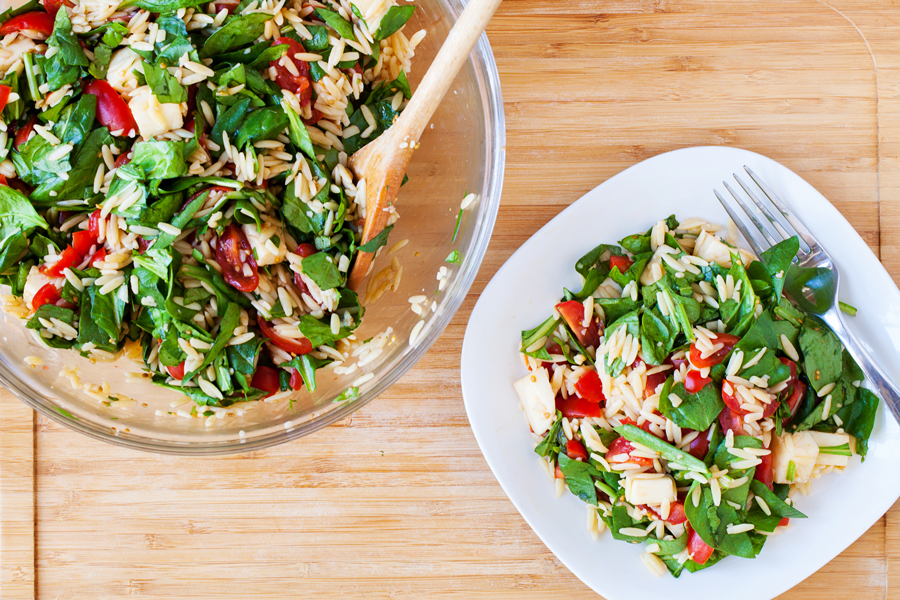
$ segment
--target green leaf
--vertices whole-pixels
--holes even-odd
[[[387,38],[400,29],[412,16],[415,11],[415,5],[407,5],[403,6],[392,6],[381,20],[378,30],[374,34],[373,38],[376,42]]]
[[[739,514],[730,506],[723,501],[717,508],[713,503],[711,490],[706,486],[702,486],[701,498],[698,507],[694,505],[692,495],[689,491],[684,506],[686,515],[692,527],[706,544],[725,553],[752,559],[755,555],[754,547],[747,533],[727,534],[727,526],[740,522]]]
[[[177,79],[166,70],[155,65],[149,62],[145,62],[143,66],[143,70],[147,83],[151,88],[153,94],[157,99],[161,103],[179,104],[188,101],[188,96],[187,89],[178,83]]]
[[[120,5],[118,10],[123,10],[128,7],[138,7],[151,12],[164,13],[177,11],[182,8],[187,8],[196,6],[203,4],[203,0],[126,0]]]
[[[133,157],[129,166],[133,164],[142,168],[148,179],[168,179],[182,176],[186,174],[187,170],[184,153],[184,142],[159,141],[137,142],[133,148]]]
[[[703,462],[689,454],[684,450],[675,447],[634,425],[626,424],[613,429],[628,441],[638,443],[658,453],[671,463],[676,463],[691,471],[696,471],[703,474],[708,474],[708,470]]]
[[[599,477],[599,471],[590,464],[571,459],[565,453],[560,453],[558,459],[560,469],[565,477],[565,482],[571,492],[585,502],[596,506],[598,503],[592,475]]]
[[[289,120],[289,133],[292,144],[303,152],[312,161],[316,162],[316,154],[314,149],[307,129],[300,117],[284,99],[280,100],[283,109]]]
[[[749,483],[755,476],[755,467],[736,469],[733,465],[746,459],[731,454],[724,441],[719,446],[715,454],[714,460],[720,471],[728,470],[728,476],[733,480],[739,479],[746,476],[748,480],[742,485],[722,489],[722,499],[744,506],[747,500],[750,487]],[[762,448],[762,442],[756,438],[738,435],[733,437],[733,448]]]
[[[208,191],[200,194],[186,205],[183,210],[172,219],[171,225],[179,229],[184,228],[194,215],[203,205],[208,197]],[[170,233],[160,232],[160,234],[156,239],[152,246],[153,249],[160,250],[164,249],[171,245],[177,236]]]
[[[761,260],[765,266],[771,280],[775,301],[778,301],[780,297],[792,262],[799,250],[799,241],[797,237],[793,236],[769,248],[760,255]]]
[[[381,247],[386,245],[388,237],[394,226],[394,223],[386,227],[380,233],[364,244],[361,245],[358,250],[362,252],[372,253],[376,251]]]
[[[304,274],[319,286],[322,291],[335,288],[343,284],[343,278],[340,272],[330,256],[324,252],[318,252],[303,259],[301,265]]]
[[[252,13],[239,17],[231,21],[219,30],[212,34],[200,50],[199,55],[201,59],[215,56],[254,42],[263,34],[265,22],[272,19],[272,15],[265,13]]]
[[[357,41],[354,33],[352,24],[347,21],[336,12],[323,8],[316,8],[315,11],[318,16],[341,36],[342,38]],[[383,39],[375,37],[376,41]]]
[[[258,141],[274,139],[289,126],[289,119],[282,108],[269,106],[252,111],[241,124],[234,145],[239,149],[246,144],[253,144]]]
[[[49,225],[35,210],[28,198],[18,191],[8,186],[0,186],[0,273],[6,273],[14,266],[29,246],[28,236],[36,229],[48,230]]]
[[[558,417],[553,423],[550,429],[541,442],[536,446],[534,451],[540,456],[554,458],[560,452],[560,446],[558,438],[561,428],[562,419]]]
[[[670,332],[667,323],[658,315],[651,310],[646,310],[641,316],[641,347],[645,359],[652,365],[661,365],[672,351],[675,337],[674,332]]]
[[[719,414],[725,407],[718,388],[714,383],[709,383],[698,392],[694,394],[688,393],[682,383],[675,383],[671,376],[666,382],[660,394],[659,407],[661,413],[679,426],[699,431],[705,431],[717,419]],[[682,399],[678,407],[674,407],[670,399],[671,393]]]
[[[302,315],[300,318],[299,328],[305,337],[307,337],[314,348],[327,344],[332,345],[337,340],[346,338],[351,334],[353,330],[342,325],[337,334],[333,333],[329,323],[324,322],[309,315]]]
[[[867,442],[872,432],[879,400],[877,396],[867,389],[860,386],[857,390],[856,399],[852,404],[846,405],[836,413],[843,423],[843,427],[846,432],[856,438],[856,453],[865,458],[868,446]]]
[[[333,359],[318,359],[309,354],[297,355],[290,363],[290,366],[298,370],[303,378],[304,384],[309,392],[315,391],[317,387],[316,381],[315,372],[333,362]]]
[[[807,318],[804,322],[799,334],[799,349],[802,354],[802,367],[808,378],[811,385],[817,392],[825,386],[838,380],[842,371],[842,345],[832,331],[825,325],[816,319]]]
[[[210,138],[221,147],[224,147],[223,134],[227,132],[229,139],[235,139],[235,135],[246,116],[251,103],[250,98],[242,98],[226,110],[216,121],[210,133]]]
[[[334,403],[341,402],[358,397],[361,388],[352,386],[346,389],[339,395],[333,400]]]
[[[445,260],[445,262],[453,264],[457,264],[461,263],[461,259],[459,251],[455,248],[448,256]]]

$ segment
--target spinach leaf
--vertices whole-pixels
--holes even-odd
[[[659,408],[661,413],[679,426],[703,432],[717,419],[719,414],[725,407],[717,387],[714,383],[709,383],[695,394],[688,393],[682,383],[675,383],[673,378],[669,377],[660,393]],[[676,408],[669,397],[673,394],[682,400]]]
[[[333,359],[318,359],[309,354],[297,355],[289,364],[291,367],[297,369],[302,376],[304,384],[309,392],[315,391],[317,387],[316,381],[315,372],[333,362]]]
[[[289,126],[289,119],[281,108],[269,106],[252,111],[241,124],[234,144],[238,149],[247,144],[252,144],[258,141],[274,139]]]
[[[188,96],[187,89],[177,82],[179,81],[165,69],[161,68],[150,62],[145,62],[143,66],[143,70],[147,83],[151,88],[153,94],[157,99],[161,103],[179,104],[188,101]]]
[[[29,244],[28,236],[36,229],[48,230],[50,225],[38,214],[27,197],[20,192],[8,186],[0,186],[0,273],[7,273],[14,267],[22,255],[27,251]]]
[[[592,476],[599,476],[599,471],[590,464],[571,459],[565,453],[560,453],[558,459],[560,469],[565,477],[565,482],[571,492],[585,502],[596,506],[598,502]]]
[[[646,310],[641,316],[641,346],[644,357],[650,365],[661,365],[672,351],[674,344],[675,332],[670,331],[666,322],[652,310]]]
[[[286,101],[281,100],[282,107],[289,120],[289,136],[292,144],[301,150],[312,161],[316,162],[316,154],[307,130],[299,115],[290,106]]]
[[[762,498],[766,503],[772,514],[782,518],[807,518],[806,515],[792,506],[787,504],[772,491],[767,488],[765,484],[757,480],[753,479],[750,483],[750,487],[754,494]]]
[[[338,33],[342,38],[357,41],[354,33],[352,24],[347,21],[336,12],[323,8],[316,8],[315,11],[318,16]],[[378,41],[383,38],[374,38]]]
[[[333,333],[329,323],[320,320],[308,315],[302,315],[300,318],[299,328],[302,334],[309,339],[311,344],[315,348],[326,344],[331,345],[338,340],[348,337],[354,330],[341,324],[337,335]]]
[[[703,462],[689,454],[684,450],[675,447],[634,425],[626,424],[613,429],[627,440],[631,442],[635,442],[657,452],[664,458],[672,463],[676,463],[691,471],[695,471],[705,474],[709,472]]]
[[[631,518],[625,506],[620,505],[612,507],[611,516],[607,524],[614,539],[627,542],[640,543],[647,541],[646,537],[631,536],[620,533],[620,529],[631,528],[638,528],[643,529],[647,527],[647,522],[638,522]],[[564,453],[559,456],[564,456]]]
[[[721,495],[723,499],[744,506],[747,500],[750,487],[750,481],[754,479],[755,467],[751,467],[743,469],[736,469],[733,465],[746,459],[731,454],[725,443],[721,443],[716,451],[714,460],[719,470],[728,470],[728,476],[733,480],[739,479],[746,476],[748,481],[739,486],[723,489]],[[762,448],[762,442],[754,437],[738,435],[733,438],[734,448]]]
[[[44,329],[44,325],[39,321],[42,319],[48,320],[54,318],[61,320],[71,326],[75,324],[75,314],[73,310],[66,308],[56,306],[52,304],[44,304],[37,309],[25,326],[30,329],[39,330]]]
[[[341,285],[343,281],[343,277],[335,264],[331,256],[324,252],[318,252],[302,259],[301,266],[304,274],[319,286],[322,291],[335,288]]]
[[[725,553],[752,559],[756,555],[750,538],[747,533],[729,534],[727,530],[727,525],[739,523],[739,514],[730,506],[723,501],[718,507],[714,505],[710,488],[703,485],[699,504],[695,506],[690,491],[684,506],[686,515],[692,527],[706,544]]]
[[[151,12],[164,13],[174,12],[182,8],[187,8],[196,6],[203,4],[203,0],[126,0],[119,6],[119,10],[123,10],[128,7],[134,6]]]
[[[548,432],[540,443],[535,448],[535,452],[540,456],[554,458],[560,451],[559,435],[561,430],[562,419],[559,413],[556,419]]]
[[[223,315],[218,334],[217,335],[215,341],[207,352],[201,365],[195,370],[190,373],[186,373],[183,381],[189,381],[192,377],[198,373],[202,373],[206,368],[226,347],[232,338],[234,329],[240,324],[240,316],[241,310],[240,306],[234,303],[229,303]]]
[[[133,148],[133,157],[129,166],[133,164],[142,168],[147,179],[166,179],[178,177],[185,175],[187,171],[185,160],[183,142],[159,141],[137,142]]]
[[[392,6],[381,20],[378,30],[374,34],[373,38],[376,42],[387,38],[400,29],[412,16],[416,8],[413,4],[403,6]]]
[[[208,192],[204,192],[189,202],[179,214],[172,219],[171,225],[179,229],[184,228],[193,216],[202,206],[208,197]],[[177,236],[170,233],[161,232],[152,245],[152,249],[161,250],[166,248],[172,244]]]
[[[759,256],[762,261],[770,278],[773,293],[773,297],[776,302],[780,299],[790,266],[799,251],[799,241],[797,237],[793,236],[769,248]]]
[[[57,48],[57,52],[51,57],[43,60],[42,69],[50,91],[55,91],[67,84],[76,84],[81,76],[81,67],[87,67],[91,64],[82,49],[77,36],[73,34],[71,24],[66,11],[58,11],[54,21],[54,32],[47,41],[47,46]]]
[[[215,56],[254,42],[263,34],[265,22],[271,19],[272,15],[265,13],[251,13],[239,17],[231,21],[211,35],[203,46],[199,53],[201,59]]]
[[[75,157],[71,162],[73,166],[66,179],[57,174],[50,177],[40,183],[30,196],[33,203],[39,206],[48,206],[53,205],[61,199],[81,199],[93,197],[93,179],[99,165],[102,161],[101,146],[116,143],[106,128],[102,127],[92,131],[85,141]]]
[[[811,385],[817,392],[826,385],[837,381],[842,371],[842,345],[832,331],[823,323],[814,318],[807,318],[801,328],[799,338],[799,348],[803,358],[802,367]]]
[[[843,423],[843,427],[846,432],[856,438],[856,453],[864,458],[867,452],[869,438],[872,432],[879,400],[877,396],[867,389],[861,387],[857,389],[856,399],[851,405],[846,405],[836,413]]]
[[[388,236],[395,225],[391,224],[370,240],[364,244],[361,245],[358,250],[362,252],[372,253],[376,251],[381,247],[386,245]]]

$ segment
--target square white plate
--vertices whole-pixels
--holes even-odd
[[[855,456],[846,472],[830,474],[815,481],[810,496],[798,498],[797,507],[810,518],[792,520],[792,528],[768,541],[756,560],[729,557],[708,570],[654,579],[638,558],[644,547],[613,540],[607,531],[595,542],[586,529],[586,510],[581,500],[568,493],[558,500],[553,486],[539,464],[512,383],[526,374],[517,354],[521,330],[533,328],[547,317],[565,288],[580,289],[581,279],[573,268],[577,259],[599,243],[614,243],[630,233],[646,230],[658,220],[674,213],[681,220],[696,216],[724,225],[728,218],[711,191],[748,165],[776,191],[833,256],[841,272],[841,299],[860,309],[848,324],[888,373],[900,373],[900,292],[878,260],[839,212],[819,193],[795,173],[769,158],[744,150],[719,147],[696,147],[663,154],[635,165],[595,188],[545,225],[506,262],[483,292],[468,322],[462,353],[462,387],[467,413],[477,441],[495,476],[523,517],[553,553],[582,581],[609,600],[659,599],[672,600],[717,597],[726,589],[730,600],[770,599],[814,573],[858,538],[890,508],[900,494],[900,428],[887,410],[880,406],[865,463]]]

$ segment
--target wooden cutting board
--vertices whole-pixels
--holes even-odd
[[[3,599],[75,600],[124,598],[269,599],[423,598],[568,599],[597,597],[555,559],[523,521],[491,475],[468,428],[459,387],[458,360],[467,317],[482,288],[510,254],[538,228],[580,196],[619,171],[654,154],[692,145],[734,145],[769,155],[801,174],[835,203],[898,279],[900,270],[900,11],[895,3],[870,1],[758,0],[753,2],[697,0],[506,0],[488,31],[502,79],[507,119],[508,157],[503,203],[488,256],[465,304],[434,349],[389,392],[345,421],[301,441],[236,457],[193,459],[143,454],[92,441],[33,414],[6,394],[0,394],[0,537]],[[900,598],[900,507],[895,507],[844,553],[783,597],[816,600]]]

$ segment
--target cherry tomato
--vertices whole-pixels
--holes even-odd
[[[12,88],[8,86],[4,85],[0,85],[0,112],[5,108],[12,90]]]
[[[670,524],[675,525],[682,524],[687,520],[683,503],[679,501],[671,502],[668,516],[664,521]],[[657,519],[662,520],[661,516],[657,511],[646,505],[641,504],[637,506],[652,515],[654,515]]]
[[[60,258],[52,267],[46,267],[41,269],[44,274],[51,277],[62,277],[64,269],[76,267],[83,259],[83,256],[79,255],[77,251],[70,245],[61,253]]]
[[[778,526],[781,527],[785,527],[789,524],[789,520],[791,520],[787,517],[785,517],[781,519]]]
[[[10,33],[22,31],[31,31],[48,37],[52,34],[54,27],[54,17],[46,12],[40,11],[35,11],[22,14],[11,18],[0,26],[0,35],[4,36]]]
[[[562,355],[562,348],[558,343],[554,342],[549,346],[547,346],[547,352],[551,355]],[[555,363],[544,361],[541,364],[542,367],[548,369],[548,371],[551,371],[552,367]]]
[[[302,258],[305,258],[317,252],[316,248],[312,244],[302,243],[298,247],[294,253],[298,255]],[[310,295],[310,290],[298,272],[294,272],[294,279],[295,285],[299,288],[301,295],[304,294]]]
[[[759,457],[761,463],[757,465],[754,474],[754,479],[764,484],[769,490],[773,489],[774,474],[773,465],[773,458],[771,454]]]
[[[216,255],[217,261],[222,269],[223,276],[227,283],[241,291],[250,292],[256,289],[259,283],[258,267],[248,240],[239,226],[233,223],[226,227],[218,239],[216,246]],[[245,264],[249,268],[250,274],[245,274],[244,268]]]
[[[736,414],[741,417],[746,414],[746,411],[741,408],[741,401],[736,394],[731,394],[726,391],[726,386],[722,385],[722,398],[728,408],[729,409]]]
[[[45,304],[54,304],[61,299],[60,292],[58,288],[52,283],[47,283],[38,290],[32,300],[33,309],[36,310],[41,306]]]
[[[89,226],[88,230],[94,238],[99,240],[99,223],[101,215],[101,209],[96,209],[91,215],[89,219]]]
[[[599,329],[597,317],[592,316],[588,328],[583,327],[584,313],[584,307],[582,303],[571,299],[570,301],[562,302],[555,306],[556,310],[564,319],[574,333],[579,342],[586,347],[595,347],[599,345]]]
[[[646,376],[646,380],[644,388],[644,399],[656,393],[656,389],[661,385],[664,384],[668,377],[668,371],[662,371],[664,372],[659,372]]]
[[[185,372],[185,361],[183,361],[179,364],[174,366],[168,366],[166,367],[169,373],[174,379],[179,380],[183,379]]]
[[[642,429],[648,433],[659,436],[651,431],[649,421],[645,421],[639,425],[638,425],[636,421],[627,417],[621,420],[622,424],[626,424],[636,426]],[[654,414],[659,414],[658,411]]]
[[[706,358],[701,358],[702,351],[697,348],[696,342],[691,345],[690,352],[690,361],[696,367],[700,368],[711,367],[720,363],[731,351],[734,346],[740,341],[739,337],[729,334],[719,333],[717,337],[711,340],[714,345],[720,343],[724,344],[722,348]]]
[[[305,53],[304,48],[297,42],[290,38],[283,37],[273,40],[272,45],[288,44],[288,49],[284,56],[285,60],[290,60],[297,70],[297,74],[293,74],[288,68],[281,64],[282,59],[270,61],[269,65],[277,70],[275,80],[279,87],[293,92],[297,97],[302,107],[308,104],[311,98],[311,86],[309,76],[309,66],[307,62],[297,59],[294,55]]]
[[[96,244],[98,240],[98,236],[94,236],[89,230],[80,230],[73,233],[73,237],[72,246],[79,255],[83,257],[89,253],[92,246]]]
[[[5,175],[0,174],[0,185],[3,185],[9,187],[9,183]]]
[[[291,389],[296,391],[302,389],[304,382],[302,376],[298,370],[292,368],[291,375],[289,383]]]
[[[117,157],[114,164],[114,168],[118,169],[119,168],[131,162],[133,155],[131,151],[122,154]]]
[[[42,4],[47,12],[51,15],[55,17],[57,13],[62,6],[74,6],[70,0],[43,0]]]
[[[214,7],[217,14],[223,9],[227,11],[230,15],[239,4],[239,0],[219,0],[214,3]]]
[[[555,469],[555,471],[554,475],[556,479],[566,479],[557,462]]]
[[[719,421],[722,428],[723,432],[733,431],[735,435],[747,435],[746,431],[743,428],[743,422],[742,415],[736,413],[729,408],[725,407],[719,415]]]
[[[123,135],[129,136],[132,131],[137,131],[137,125],[128,105],[110,84],[104,80],[94,79],[84,87],[84,93],[90,94],[97,97],[97,117],[102,126],[106,126],[111,132],[121,130]]]
[[[267,392],[267,396],[271,395],[280,391],[280,381],[278,371],[272,368],[260,365],[257,369],[251,381],[251,387]]]
[[[631,452],[635,450],[634,445],[623,437],[619,437],[614,440],[610,446],[606,454],[607,461],[609,461],[614,457],[621,455],[628,455],[628,461],[617,460],[616,462],[628,462],[647,466],[652,465],[653,459],[642,457],[632,457]]]
[[[705,563],[713,553],[714,549],[706,544],[688,523],[687,528],[689,535],[687,545],[688,551],[694,562],[701,565]]]
[[[586,462],[588,459],[588,453],[584,445],[579,441],[575,439],[567,441],[566,453],[570,459],[580,459]]]
[[[14,139],[13,148],[18,150],[19,146],[26,142],[32,134],[34,125],[37,120],[37,116],[34,116],[16,132]]]
[[[614,255],[610,257],[610,268],[619,268],[620,273],[624,274],[634,263],[633,260],[625,256]]]
[[[791,418],[796,414],[798,406],[803,398],[806,394],[807,388],[806,384],[801,380],[798,379],[794,382],[791,394],[788,398],[787,401],[791,414]],[[785,419],[786,422],[791,419]]]
[[[271,325],[260,315],[257,315],[257,322],[264,336],[271,340],[277,347],[287,352],[295,355],[306,354],[312,351],[313,348],[311,342],[306,338],[301,338],[297,339],[285,337],[277,333]]]
[[[556,407],[566,418],[599,417],[603,415],[603,411],[598,403],[571,396],[567,400],[557,395],[556,402]]]
[[[670,356],[665,359],[664,364],[668,364],[672,366],[674,370],[680,370],[681,366],[687,364],[689,367],[689,361],[685,358],[673,358]]]
[[[302,121],[307,125],[315,125],[324,115],[318,109],[313,108],[311,112],[311,116],[309,119],[303,118]]]
[[[596,371],[587,370],[576,383],[574,387],[581,397],[591,402],[600,403],[605,401],[605,397],[603,391],[602,381]]]
[[[702,390],[706,385],[712,382],[711,378],[701,376],[699,371],[691,369],[687,372],[684,383],[684,386],[687,392],[691,394],[695,394]]]
[[[97,262],[104,262],[107,255],[105,248],[101,247],[94,253],[89,262],[90,266],[95,266]]]
[[[709,449],[709,441],[708,436],[709,434],[708,430],[700,432],[698,436],[691,441],[688,447],[688,453],[698,459],[701,460],[705,459]]]

